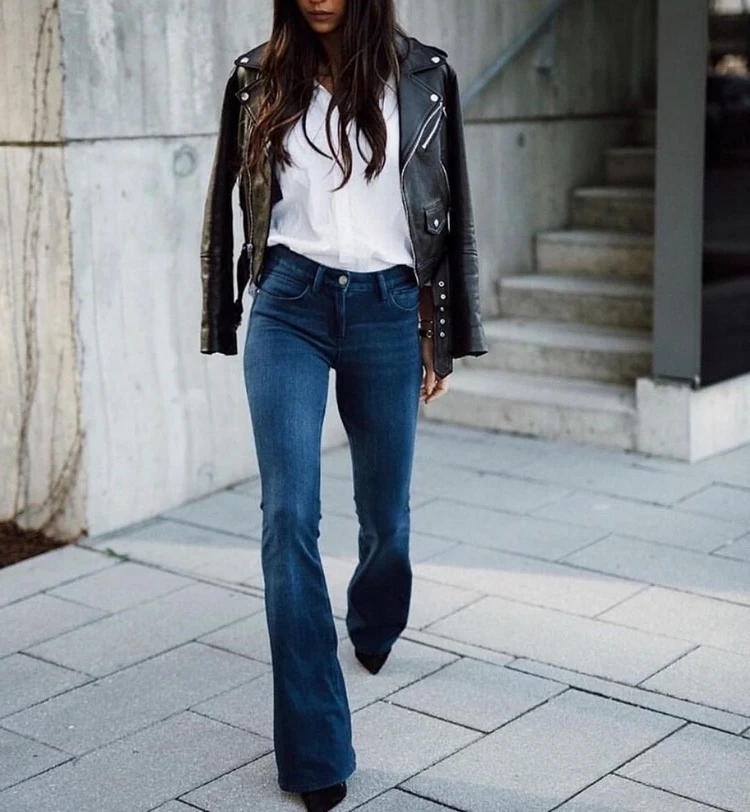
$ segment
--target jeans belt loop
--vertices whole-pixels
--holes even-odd
[[[312,292],[317,293],[322,283],[325,272],[324,266],[318,265],[315,272],[314,278],[312,284]]]
[[[381,271],[376,272],[379,291],[379,296],[381,301],[385,301],[387,297],[388,293],[388,289],[387,284],[385,280],[384,273]]]

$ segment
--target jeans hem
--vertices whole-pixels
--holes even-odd
[[[316,782],[315,784],[297,785],[293,786],[292,784],[283,781],[279,779],[278,783],[281,790],[287,792],[296,793],[311,792],[331,786],[346,781],[356,770],[357,766],[356,759],[342,777],[332,780],[328,780],[324,782]]]

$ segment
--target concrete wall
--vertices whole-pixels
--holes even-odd
[[[531,46],[496,79],[472,108],[469,117],[470,121],[537,120],[541,118],[620,114],[629,106],[640,101],[641,85],[654,78],[655,1],[649,0],[570,0],[558,17],[554,67],[548,74],[534,69],[535,44]],[[502,49],[511,44],[549,4],[547,0],[398,0],[401,20],[411,32],[443,47],[457,70],[462,87],[466,88],[487,67],[492,64]]]
[[[62,103],[63,71],[58,2],[54,0],[4,0],[0,7],[0,51],[4,57],[0,61],[0,99],[2,103],[0,121],[0,143],[59,142],[62,129]]]
[[[141,519],[255,473],[255,463],[242,376],[241,356],[200,356],[199,230],[223,87],[235,56],[268,36],[271,2],[257,0],[6,0],[0,11],[0,102],[11,113],[0,122],[0,157],[11,180],[3,205],[8,214],[2,236],[13,249],[3,252],[12,282],[0,291],[3,324],[13,324],[2,367],[11,370],[2,397],[1,452],[12,460],[17,433],[24,350],[20,296],[28,266],[43,282],[37,331],[47,359],[36,392],[31,494],[48,491],[51,474],[83,438],[83,460],[57,529],[98,533]],[[468,111],[467,129],[487,310],[492,313],[494,285],[501,275],[530,269],[532,232],[565,223],[570,189],[597,176],[602,148],[626,140],[628,119],[623,114],[639,100],[642,77],[651,74],[649,13],[654,0],[574,0],[561,19],[556,66],[548,76],[535,72],[530,51]],[[538,0],[398,0],[403,23],[414,35],[447,49],[464,88],[545,4]],[[30,252],[19,217],[49,224]],[[344,439],[333,400],[329,401],[325,443]],[[43,178],[42,208],[28,204],[29,179]],[[4,483],[2,508],[7,516],[12,483]]]
[[[48,524],[61,536],[75,536],[85,523],[85,471],[82,465],[81,389],[78,368],[75,307],[73,298],[64,148],[60,142],[62,123],[62,67],[57,6],[50,0],[15,0],[0,7],[0,123],[0,354],[0,519],[15,518],[24,526],[42,527]]]
[[[265,35],[270,23],[268,3],[165,0],[157,3],[126,0],[66,0],[62,6],[62,27],[66,45],[66,133],[75,286],[80,315],[87,469],[90,477],[87,523],[90,533],[103,532],[150,516],[256,473],[256,463],[243,382],[242,357],[199,354],[201,303],[199,255],[203,201],[211,167],[221,97],[234,56]],[[243,32],[235,21],[248,20]],[[243,346],[246,320],[239,333]]]

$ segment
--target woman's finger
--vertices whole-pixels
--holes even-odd
[[[423,381],[423,388],[427,396],[431,394],[435,387],[436,383],[436,378],[434,370],[430,365],[429,367],[425,367]]]
[[[434,387],[426,396],[425,403],[429,403],[443,396],[449,390],[449,385],[446,377],[436,379]]]

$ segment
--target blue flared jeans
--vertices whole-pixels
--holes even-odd
[[[267,247],[263,272],[250,308],[243,361],[246,388],[261,481],[262,549],[266,615],[271,645],[274,694],[274,741],[279,787],[292,792],[312,791],[344,780],[356,769],[349,704],[338,656],[338,640],[318,546],[320,518],[321,438],[331,368],[335,370],[336,402],[351,450],[355,505],[359,523],[358,562],[348,586],[346,624],[353,647],[370,654],[388,651],[406,626],[413,583],[409,555],[410,506],[409,498],[423,361],[417,331],[419,290],[411,267],[398,264],[377,272],[352,272],[320,264],[280,244]]]

